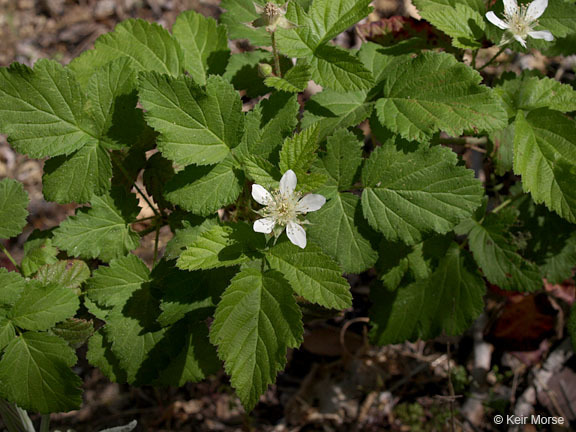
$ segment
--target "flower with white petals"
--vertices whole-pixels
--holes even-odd
[[[529,36],[535,39],[543,39],[547,41],[555,40],[553,34],[547,30],[535,31],[532,29],[538,25],[538,19],[544,12],[548,5],[548,0],[535,0],[529,5],[518,5],[517,0],[504,0],[504,20],[497,17],[495,13],[491,11],[486,14],[486,18],[493,24],[502,29],[510,32],[511,37],[507,38],[503,37],[500,46],[509,42],[514,38],[525,48],[527,47],[525,39]]]
[[[308,222],[299,218],[302,214],[319,210],[326,202],[326,198],[318,194],[308,194],[303,197],[300,193],[295,191],[297,183],[296,174],[291,170],[287,170],[280,180],[279,189],[271,193],[262,186],[255,183],[252,187],[252,197],[260,204],[266,206],[257,213],[264,217],[255,221],[253,227],[254,231],[267,234],[274,232],[275,236],[279,237],[285,228],[290,241],[301,248],[305,248],[307,243],[305,230],[301,225]]]

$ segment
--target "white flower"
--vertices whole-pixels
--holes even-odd
[[[305,248],[307,243],[305,230],[301,225],[307,222],[299,219],[300,215],[319,210],[325,204],[326,200],[324,196],[317,194],[309,194],[302,197],[300,193],[296,192],[297,178],[295,174],[292,170],[287,170],[280,180],[279,189],[271,193],[266,190],[263,186],[256,184],[252,185],[252,197],[260,204],[266,206],[258,212],[263,218],[255,221],[253,227],[254,231],[261,233],[269,234],[273,232],[277,238],[283,231],[286,227],[287,236],[292,243],[301,248]]]
[[[512,38],[502,39],[500,46],[510,42],[513,37],[516,40],[525,48],[527,47],[525,39],[529,36],[535,39],[543,39],[547,41],[554,41],[554,36],[548,30],[534,31],[533,28],[538,25],[537,19],[543,14],[548,5],[548,0],[535,0],[529,5],[522,5],[518,6],[517,0],[504,0],[504,21],[499,18],[491,11],[486,13],[486,17],[491,23],[504,30],[508,30],[512,34]]]

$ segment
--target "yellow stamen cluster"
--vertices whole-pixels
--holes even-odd
[[[296,221],[297,217],[302,213],[298,209],[298,203],[302,195],[298,192],[293,192],[292,194],[284,195],[278,190],[273,192],[272,193],[272,201],[264,208],[257,212],[262,216],[271,218],[275,220],[276,224],[284,226],[290,221]]]

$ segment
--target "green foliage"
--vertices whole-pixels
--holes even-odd
[[[470,244],[470,248],[476,261],[489,281],[503,289],[522,291],[536,291],[542,287],[542,281],[538,267],[525,259],[517,253],[517,248],[509,234],[509,224],[504,218],[500,218],[497,214],[488,214],[481,222],[471,219],[463,222],[456,231],[460,234],[467,233]]]
[[[408,244],[420,243],[424,236],[433,232],[441,234],[447,233],[460,221],[471,216],[473,211],[480,205],[483,191],[480,183],[473,178],[473,172],[456,165],[456,155],[447,148],[433,147],[406,154],[397,150],[392,146],[386,146],[376,150],[365,164],[362,173],[362,180],[365,186],[362,196],[362,206],[365,217],[373,228],[383,233],[388,240],[400,240]]]
[[[444,53],[424,53],[415,58],[408,56],[401,56],[396,60],[389,63],[384,72],[383,95],[376,103],[376,111],[383,126],[409,140],[429,141],[434,132],[444,131],[453,136],[459,136],[466,130],[489,131],[504,128],[506,124],[506,115],[499,98],[488,88],[479,84],[482,78],[479,73],[459,62],[451,55]]]
[[[179,15],[172,29],[174,36],[184,51],[184,65],[186,70],[199,85],[205,85],[208,74],[223,74],[229,55],[227,36],[225,27],[217,24],[215,20],[206,17],[193,11],[187,11]]]
[[[447,34],[452,37],[452,43],[455,47],[462,48],[480,48],[482,45],[480,40],[482,39],[486,25],[484,15],[486,11],[483,1],[463,1],[465,2],[450,0],[416,0],[415,4],[418,9],[421,16],[433,25]]]
[[[0,238],[9,238],[20,234],[26,223],[26,218],[28,214],[27,208],[29,203],[28,196],[21,183],[11,179],[2,179],[0,183]]]
[[[224,362],[226,371],[231,377],[231,383],[248,411],[256,405],[258,398],[274,380],[277,373],[282,370],[286,362],[287,349],[299,346],[302,341],[303,331],[301,320],[302,314],[295,300],[289,285],[279,272],[273,271],[263,273],[254,269],[244,269],[232,280],[217,308],[211,330],[211,341],[218,346],[218,355]]]
[[[53,242],[55,246],[68,252],[71,256],[86,258],[98,258],[106,262],[125,255],[139,245],[139,236],[130,227],[130,223],[136,216],[139,211],[135,195],[126,196],[118,193],[113,196],[109,195],[100,197],[93,196],[91,202],[93,206],[89,209],[83,208],[78,211],[76,215],[65,220],[54,232]]]
[[[482,311],[486,282],[511,291],[539,291],[543,282],[560,283],[573,277],[576,260],[576,161],[575,92],[572,86],[533,72],[501,73],[516,56],[507,56],[498,68],[477,67],[489,39],[499,43],[502,32],[486,21],[484,0],[414,0],[421,14],[436,29],[405,26],[396,32],[394,20],[357,29],[373,41],[348,50],[335,38],[371,13],[369,0],[295,0],[288,2],[285,18],[295,25],[264,28],[252,0],[223,1],[221,23],[189,10],[177,17],[172,32],[142,20],[126,20],[65,67],[52,60],[39,60],[32,68],[17,64],[0,70],[0,129],[14,150],[44,160],[43,191],[45,200],[70,205],[76,212],[54,228],[20,235],[26,225],[28,196],[17,180],[0,179],[0,239],[25,238],[22,254],[9,255],[14,242],[0,245],[16,271],[0,270],[0,398],[41,414],[80,408],[80,381],[70,369],[76,362],[75,350],[87,344],[86,359],[113,381],[135,385],[183,385],[201,380],[223,367],[246,410],[252,409],[286,363],[287,349],[298,348],[303,339],[303,311],[331,317],[352,306],[354,298],[344,273],[359,275],[349,279],[371,284],[371,339],[379,344],[462,334]],[[573,54],[575,1],[550,2],[537,27],[552,31],[556,41],[528,41],[548,55]],[[289,169],[297,175],[295,193],[278,182]],[[231,55],[228,37],[248,39],[236,45]],[[567,328],[574,337],[574,311]],[[271,198],[253,182],[274,193]],[[493,6],[501,14],[502,2]]]
[[[478,274],[466,265],[466,257],[456,244],[452,244],[430,277],[396,289],[389,289],[375,286],[371,291],[372,302],[371,319],[373,326],[371,333],[372,340],[380,345],[396,343],[406,340],[429,339],[444,333],[448,335],[455,335],[464,332],[483,310],[484,283]]]
[[[284,275],[296,293],[311,302],[316,303],[327,308],[343,309],[351,306],[351,296],[348,283],[341,275],[341,270],[335,262],[321,251],[319,247],[309,244],[304,251],[287,242],[282,242],[271,248],[266,256],[267,261],[272,269],[277,270]]]
[[[515,122],[514,155],[514,172],[522,177],[523,188],[530,193],[536,203],[545,203],[548,208],[554,211],[570,222],[576,223],[576,191],[573,184],[574,172],[576,168],[576,122],[560,113],[543,108],[529,112],[526,116],[521,110],[517,116]]]
[[[74,315],[79,305],[78,297],[75,292],[66,287],[53,283],[46,285],[36,282],[29,282],[24,290],[7,315],[7,318],[13,322],[17,327],[28,330],[47,330],[56,324]]]
[[[145,120],[159,133],[158,146],[165,157],[179,164],[186,165],[190,164],[207,165],[220,162],[230,153],[230,149],[238,145],[243,131],[243,118],[240,99],[233,87],[221,78],[214,76],[208,78],[205,90],[199,87],[189,78],[183,76],[176,78],[151,72],[141,74],[139,93],[141,102],[147,111]]]
[[[81,392],[81,380],[70,369],[77,361],[75,353],[63,339],[45,333],[27,332],[13,339],[5,349],[4,354],[0,362],[0,380],[3,384],[0,388],[0,396],[24,408],[42,413],[66,411],[79,408],[82,401]],[[21,365],[29,365],[23,369]]]

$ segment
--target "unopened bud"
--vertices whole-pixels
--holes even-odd
[[[273,69],[271,65],[266,63],[259,63],[258,66],[258,73],[260,77],[265,78],[272,76],[273,76]]]

